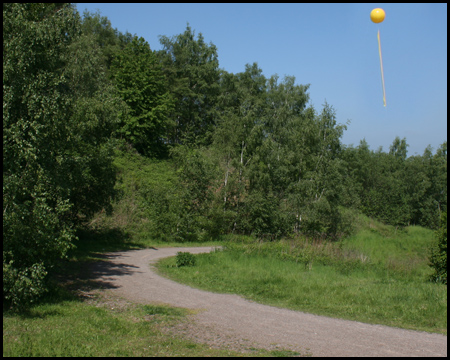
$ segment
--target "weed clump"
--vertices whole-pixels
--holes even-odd
[[[176,265],[177,267],[188,266],[195,266],[196,264],[196,259],[193,254],[192,254],[188,252],[178,252],[176,258]]]

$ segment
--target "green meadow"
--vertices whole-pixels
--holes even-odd
[[[277,242],[256,242],[250,238],[228,237],[223,249],[212,253],[195,255],[197,260],[195,266],[176,267],[174,258],[162,259],[158,265],[159,271],[166,276],[189,285],[214,292],[239,294],[249,299],[266,304],[321,315],[402,328],[447,334],[447,289],[445,285],[429,282],[428,277],[431,271],[427,263],[428,246],[433,240],[433,231],[414,226],[399,230],[361,216],[362,228],[354,235],[339,242],[311,241],[300,239]]]

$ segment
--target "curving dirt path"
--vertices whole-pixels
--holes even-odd
[[[210,252],[212,247],[187,248],[168,248],[136,250],[102,254],[109,261],[93,264],[92,277],[115,294],[137,303],[163,303],[175,306],[200,310],[196,315],[191,315],[188,327],[183,330],[185,334],[200,341],[215,344],[229,345],[234,342],[242,345],[266,348],[277,346],[298,351],[303,355],[322,356],[447,356],[447,336],[369,324],[314,315],[260,304],[246,300],[237,295],[220,294],[199,290],[175,282],[157,275],[154,268],[149,265],[164,257],[173,256],[179,251],[188,251],[192,253]]]

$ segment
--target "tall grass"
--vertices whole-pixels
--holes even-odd
[[[203,289],[219,292],[240,294],[250,299],[271,305],[323,315],[371,323],[447,334],[447,286],[428,282],[427,278],[431,271],[427,264],[427,249],[433,237],[433,232],[419,227],[410,227],[400,231],[375,222],[371,228],[360,230],[358,234],[339,242],[316,241],[299,239],[274,243],[257,241],[247,238],[227,242],[224,251],[197,255],[197,266],[188,268],[174,268],[172,258],[162,260],[159,264],[159,270],[172,278]]]

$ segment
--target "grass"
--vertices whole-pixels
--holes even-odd
[[[225,251],[195,255],[198,263],[195,267],[176,267],[174,258],[162,259],[157,266],[160,272],[177,281],[210,291],[239,294],[258,302],[316,314],[370,323],[447,334],[447,288],[443,285],[429,282],[427,278],[431,271],[427,264],[427,249],[433,238],[433,232],[419,227],[409,227],[401,231],[376,223],[372,228],[360,230],[357,235],[348,238],[340,243],[312,242],[301,240],[274,243],[230,242]]]
[[[112,356],[116,357],[131,356],[175,356],[179,357],[216,356],[273,356],[279,353],[258,349],[244,353],[223,349],[215,349],[208,346],[168,334],[163,330],[169,328],[178,322],[184,320],[188,310],[158,305],[143,305],[129,304],[116,307],[111,302],[101,303],[106,300],[101,297],[91,304],[74,299],[43,304],[34,307],[28,313],[19,315],[4,313],[3,318],[3,356],[40,356],[44,357],[67,356],[75,357],[82,356]],[[298,353],[290,352],[292,356]],[[280,353],[286,353],[283,349]]]
[[[75,301],[67,301],[56,304],[47,304],[35,307],[24,317],[10,316],[4,316],[3,339],[3,356],[145,356],[150,355],[171,356],[182,356],[184,352],[190,350],[182,340],[172,339],[158,331],[158,324],[143,319],[149,309],[142,306],[127,309],[117,313],[110,309],[91,306]],[[163,322],[170,323],[176,316],[169,317],[163,314]],[[164,313],[159,307],[155,311]]]

